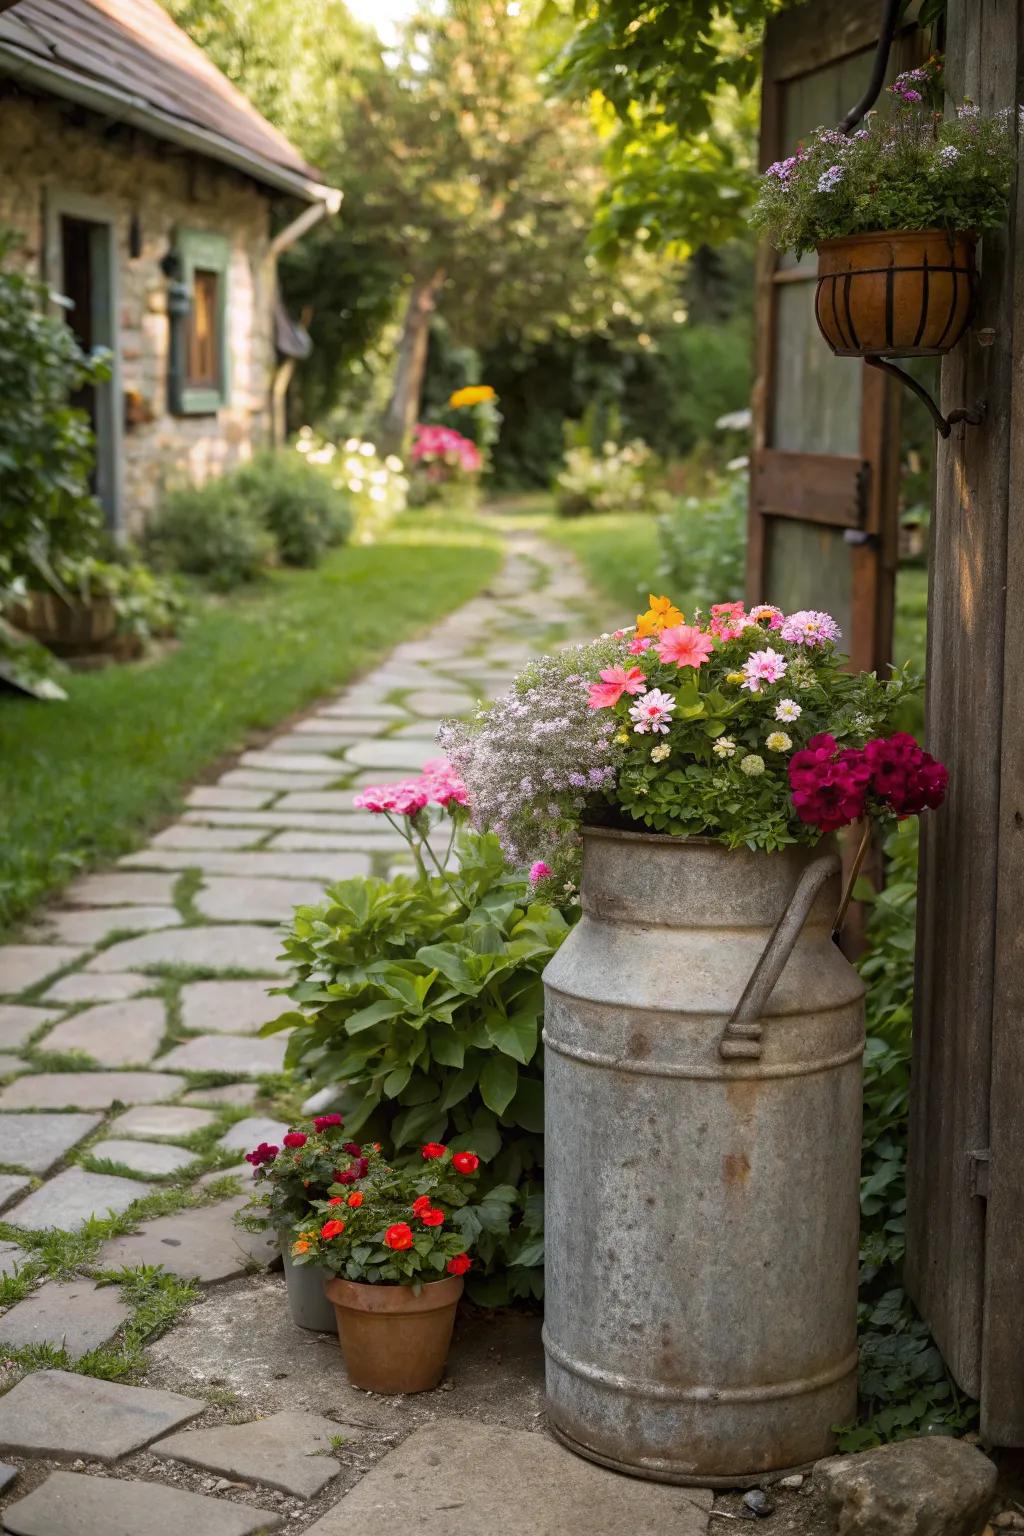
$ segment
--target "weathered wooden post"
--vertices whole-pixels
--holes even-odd
[[[1024,1218],[1020,1189],[1024,1160],[1024,266],[1019,241],[1023,226],[1019,178],[1008,230],[984,236],[980,309],[968,337],[941,363],[942,410],[986,399],[988,411],[980,427],[958,426],[939,447],[930,577],[927,710],[929,749],[950,766],[950,793],[944,813],[923,823],[909,1178],[907,1282],[961,1388],[981,1399],[983,1434],[997,1445],[1024,1445]],[[946,73],[953,97],[1017,115],[1024,65],[1024,0],[948,0]]]

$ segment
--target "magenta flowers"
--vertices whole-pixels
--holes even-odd
[[[868,810],[871,798],[901,819],[927,808],[937,808],[944,801],[949,772],[906,733],[896,733],[889,737],[869,740],[863,748],[838,749],[834,737],[824,733],[811,738],[805,749],[794,754],[788,766],[793,803],[801,820],[827,833],[861,818]]]

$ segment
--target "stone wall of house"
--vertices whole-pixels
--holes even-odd
[[[89,113],[59,103],[6,92],[0,95],[0,227],[13,228],[22,235],[21,259],[31,271],[59,284],[59,274],[46,273],[46,208],[48,196],[72,193],[101,200],[115,213],[119,276],[119,347],[126,422],[123,445],[123,526],[130,535],[139,533],[166,488],[187,480],[199,482],[248,457],[270,434],[270,395],[274,364],[272,321],[274,275],[268,264],[270,195],[244,176],[125,127],[111,129]],[[228,294],[229,399],[213,416],[176,416],[169,411],[167,279],[159,264],[172,246],[176,228],[211,231],[227,236],[232,244]],[[140,254],[130,254],[133,223]]]

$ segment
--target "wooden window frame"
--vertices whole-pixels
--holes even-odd
[[[182,230],[177,233],[176,246],[181,281],[189,296],[189,311],[175,317],[174,324],[179,333],[172,338],[172,354],[178,361],[178,366],[172,370],[172,411],[178,415],[213,415],[230,401],[230,383],[228,336],[228,321],[231,247],[227,236],[208,231]],[[189,343],[197,271],[214,272],[218,278],[217,310],[215,319],[218,373],[216,384],[190,384],[188,376]]]

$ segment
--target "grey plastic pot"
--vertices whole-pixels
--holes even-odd
[[[319,1266],[307,1265],[295,1266],[290,1259],[287,1234],[281,1234],[281,1247],[290,1313],[294,1322],[299,1326],[309,1330],[333,1334],[337,1331],[333,1305],[327,1299],[324,1292],[324,1283],[331,1278],[330,1272]]]

